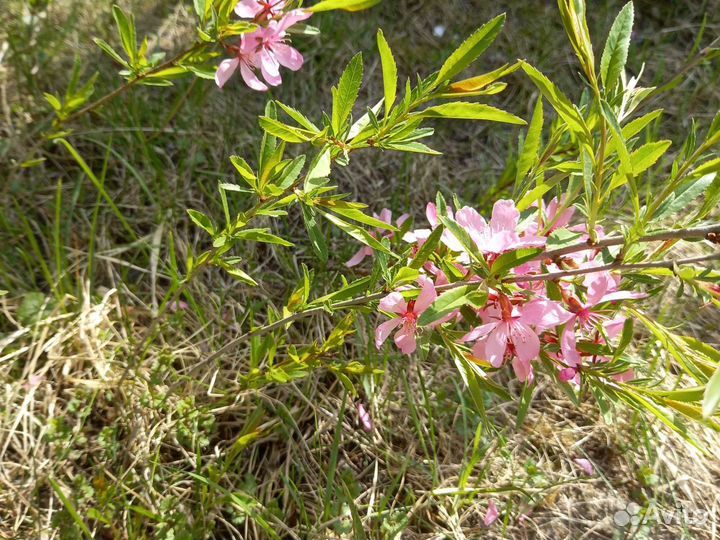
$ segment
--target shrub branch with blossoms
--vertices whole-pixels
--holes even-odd
[[[374,371],[357,361],[326,361],[331,354],[341,359],[345,342],[361,326],[354,323],[361,316],[374,326],[374,345],[382,350],[390,339],[403,356],[438,350],[454,362],[479,412],[483,415],[485,393],[515,399],[505,383],[513,377],[522,383],[520,420],[539,377],[551,378],[576,404],[590,394],[608,419],[614,406],[627,406],[653,416],[697,446],[685,423],[687,419],[720,430],[720,353],[708,344],[664,326],[653,315],[659,295],[673,285],[696,302],[720,307],[720,273],[712,267],[719,258],[720,113],[701,134],[694,125],[681,148],[671,152],[672,141],[654,138],[662,119],[662,109],[647,111],[652,101],[674,85],[648,89],[624,72],[635,10],[630,2],[620,11],[608,34],[600,59],[596,59],[581,0],[558,0],[560,14],[583,75],[585,89],[578,104],[528,61],[520,60],[474,76],[460,78],[500,34],[506,17],[497,16],[466,39],[434,73],[401,83],[390,42],[380,30],[376,36],[383,77],[383,98],[356,110],[364,71],[362,55],[353,57],[332,92],[332,109],[317,120],[280,101],[270,100],[258,122],[264,134],[256,159],[230,156],[239,179],[218,184],[220,217],[189,209],[189,218],[208,235],[206,249],[187,258],[185,275],[177,274],[136,354],[142,358],[145,343],[154,337],[164,314],[190,299],[189,286],[209,268],[219,268],[250,288],[260,280],[238,250],[248,240],[293,249],[294,243],[260,224],[296,213],[306,228],[310,248],[322,266],[330,260],[332,233],[361,246],[344,265],[366,275],[340,277],[336,290],[320,295],[313,292],[314,270],[303,265],[301,279],[284,306],[247,322],[249,327],[191,369],[210,364],[242,344],[250,343],[258,367],[240,378],[244,388],[294,381],[321,367],[335,373],[353,396],[358,394],[351,378]],[[195,0],[199,40],[167,61],[161,53],[149,54],[146,38],[138,48],[133,17],[113,7],[124,54],[99,39],[96,43],[120,66],[127,84],[89,104],[93,80],[80,87],[76,76],[66,96],[46,96],[56,114],[52,137],[61,137],[57,130],[136,84],[167,85],[176,77],[192,73],[225,88],[236,71],[251,89],[262,91],[282,83],[281,68],[298,70],[305,62],[289,33],[313,33],[305,22],[311,14],[331,9],[362,10],[378,0],[325,0],[308,7],[289,0]],[[349,166],[356,151],[439,155],[425,141],[434,134],[428,122],[450,120],[491,122],[528,127],[508,165],[513,180],[488,212],[457,195],[439,194],[425,208],[426,223],[416,224],[405,214],[395,221],[387,208],[371,215],[366,204],[350,200],[333,182],[335,168]],[[505,90],[505,77],[512,74],[527,76],[540,93],[529,121],[474,99],[486,99]],[[339,320],[323,342],[310,345],[289,344],[287,328],[301,319],[329,313]],[[636,354],[631,344],[642,330],[665,347],[673,368],[662,369]],[[364,429],[373,429],[368,411],[360,404],[358,409]],[[85,163],[66,139],[58,138],[82,167]],[[690,241],[703,253],[689,256],[683,248]]]
[[[356,120],[351,119],[364,71],[360,55],[353,58],[333,92],[333,110],[317,124],[282,102],[271,101],[259,122],[266,133],[256,168],[240,157],[231,158],[243,181],[257,197],[257,204],[219,227],[207,216],[192,212],[190,217],[212,236],[214,248],[190,262],[190,276],[199,264],[221,266],[252,286],[255,280],[227,254],[239,239],[289,245],[270,231],[246,228],[254,216],[283,216],[291,206],[298,207],[319,261],[328,261],[327,226],[335,228],[363,245],[345,264],[348,268],[371,269],[368,276],[344,280],[337,291],[312,299],[312,272],[305,268],[303,280],[281,312],[268,312],[268,323],[252,327],[208,357],[200,366],[214,361],[254,336],[268,334],[282,344],[289,324],[322,313],[351,312],[344,319],[377,310],[374,345],[381,350],[389,339],[404,356],[437,347],[454,360],[478,409],[482,412],[485,391],[513,399],[502,383],[508,370],[522,383],[525,403],[541,373],[555,381],[576,403],[590,392],[606,417],[615,405],[629,406],[656,417],[696,445],[682,421],[683,417],[719,429],[715,416],[720,396],[719,353],[707,344],[676,333],[653,319],[653,300],[674,281],[700,301],[718,305],[720,273],[708,266],[719,259],[716,205],[720,199],[719,161],[720,114],[702,138],[693,131],[667,173],[661,162],[670,149],[671,141],[643,139],[645,128],[660,121],[661,110],[634,115],[655,93],[624,73],[633,15],[632,3],[623,8],[611,30],[597,71],[582,11],[573,3],[560,1],[561,14],[591,90],[578,106],[529,62],[520,61],[477,76],[456,80],[500,33],[505,16],[495,18],[467,39],[433,75],[405,85],[405,95],[399,98],[397,70],[390,45],[381,31],[378,36],[385,96]],[[515,116],[469,98],[494,95],[505,90],[504,76],[519,71],[528,76],[541,92],[514,164],[515,181],[509,198],[498,199],[487,216],[455,195],[449,204],[441,193],[424,209],[427,223],[414,226],[405,213],[394,222],[388,208],[368,216],[364,204],[349,201],[331,181],[334,166],[347,166],[354,151],[366,149],[432,154],[438,153],[420,141],[433,133],[424,123],[431,119],[475,120],[525,124]],[[639,323],[668,347],[682,374],[679,379],[653,371],[631,348]],[[304,376],[306,365],[291,351],[284,362],[272,364],[261,377],[285,381]],[[311,145],[315,154],[284,159],[288,145]],[[706,254],[683,256],[681,242],[704,243]],[[632,218],[619,224],[611,217],[626,212]],[[549,103],[557,117],[550,123],[544,108]],[[666,174],[660,190],[649,188]],[[340,377],[352,393],[356,391],[347,377]],[[223,183],[221,193],[240,190]],[[363,426],[371,425],[363,408]]]

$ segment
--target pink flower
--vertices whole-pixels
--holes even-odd
[[[491,526],[497,519],[499,516],[499,512],[493,500],[490,500],[484,520],[484,525],[487,527]]]
[[[362,246],[355,254],[352,258],[345,263],[345,266],[349,268],[358,265],[363,261],[365,257],[374,255],[374,250],[368,246]],[[392,224],[392,214],[391,210],[385,208],[378,214],[373,213],[374,218],[388,224]],[[373,237],[377,238],[378,234],[391,239],[395,235],[392,231],[376,228],[375,231],[370,233]],[[409,214],[403,214],[397,219],[396,224],[398,228],[402,227],[403,223],[409,218]]]
[[[576,458],[573,460],[575,464],[583,470],[583,472],[589,476],[592,476],[594,473],[594,468],[592,464],[588,459],[582,458]]]
[[[295,71],[302,67],[304,60],[301,54],[294,48],[287,43],[287,29],[294,24],[310,17],[311,13],[297,9],[287,13],[279,20],[271,20],[266,27],[261,27],[251,33],[243,34],[240,41],[240,46],[230,48],[236,52],[236,58],[223,60],[218,68],[215,78],[217,84],[221,89],[239,67],[244,81],[252,89],[259,91],[266,91],[269,86],[279,86],[282,82],[279,70],[281,65]],[[261,82],[255,72],[259,69],[266,83]]]
[[[457,212],[455,219],[459,225],[465,229],[478,247],[483,253],[493,256],[512,250],[529,247],[541,247],[545,245],[547,239],[530,234],[520,235],[517,231],[520,214],[512,200],[498,200],[494,205],[491,218],[488,223],[477,211],[470,207],[464,207]],[[455,249],[452,245],[447,245],[451,249]]]
[[[597,310],[596,306],[608,302],[630,299],[646,298],[647,294],[628,291],[618,290],[619,281],[614,278],[610,272],[598,272],[585,275],[584,284],[587,289],[586,301],[583,303],[574,296],[566,296],[566,302],[573,315],[564,330],[561,341],[561,349],[565,363],[571,367],[579,367],[581,360],[580,355],[576,348],[576,339],[575,330],[576,322],[580,329],[589,329],[601,323],[608,318]],[[617,334],[623,328],[621,323],[618,329],[617,324],[614,329]]]
[[[560,307],[559,303],[544,299],[534,300],[524,305],[514,306],[508,297],[499,292],[497,296],[499,308],[492,311],[487,310],[491,321],[474,329],[463,337],[463,341],[471,341],[486,337],[477,343],[472,352],[477,357],[487,359],[491,365],[497,368],[501,367],[507,358],[511,358],[514,371],[519,380],[532,382],[534,377],[531,362],[540,355],[540,334],[548,328],[563,324],[573,315]]]
[[[286,3],[285,0],[242,0],[235,6],[235,13],[241,18],[245,18],[254,19],[258,21],[274,18],[282,13]]]
[[[393,330],[400,325],[400,329],[396,332],[394,339],[396,344],[404,354],[411,355],[416,349],[417,318],[427,310],[437,297],[433,282],[425,276],[420,276],[417,280],[421,287],[421,292],[415,300],[406,301],[400,292],[392,292],[380,301],[379,309],[385,312],[399,315],[377,326],[375,344],[379,350],[383,344]]]
[[[373,426],[372,419],[369,413],[366,409],[362,402],[358,402],[357,405],[358,416],[363,427],[366,432],[370,432],[373,430]]]

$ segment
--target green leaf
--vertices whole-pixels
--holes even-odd
[[[443,224],[435,228],[427,239],[422,245],[409,265],[411,268],[420,269],[435,251],[439,245],[444,228]]]
[[[417,322],[418,326],[426,326],[434,323],[465,305],[470,304],[476,306],[484,304],[483,295],[486,299],[486,293],[477,290],[477,287],[465,286],[460,287],[447,291],[438,296],[431,306],[420,316]]]
[[[490,72],[452,83],[448,86],[447,90],[442,96],[449,96],[456,94],[467,94],[477,92],[493,83],[500,78],[514,72],[520,67],[519,62],[511,65],[507,64]]]
[[[257,179],[255,173],[245,159],[241,157],[234,155],[230,157],[231,162],[235,168],[244,180],[249,184],[251,188],[256,189],[257,185]]]
[[[367,215],[358,208],[358,203],[349,203],[345,201],[334,199],[316,199],[314,203],[318,206],[323,206],[344,217],[373,227],[390,231],[395,231],[399,230],[394,225],[386,223],[380,220]]]
[[[632,174],[636,176],[653,166],[666,152],[672,143],[668,139],[655,142],[647,143],[630,154],[630,165],[632,169]],[[610,184],[609,191],[611,191],[627,182],[627,177],[621,170],[613,176]]]
[[[308,192],[317,187],[318,187],[319,181],[328,177],[331,172],[331,156],[329,148],[325,148],[317,155],[311,164],[305,178],[303,191]]]
[[[465,69],[489,47],[497,37],[502,29],[505,19],[505,14],[501,14],[490,21],[477,30],[464,42],[453,53],[445,62],[441,68],[435,80],[435,86],[450,80]]]
[[[705,393],[703,396],[703,418],[709,418],[715,413],[720,405],[720,366],[719,366],[708,382],[707,386],[705,388]]]
[[[318,133],[320,131],[316,125],[307,118],[307,117],[297,110],[282,103],[278,101],[274,102],[287,114],[299,124],[306,129],[312,132]]]
[[[580,232],[574,232],[564,228],[560,228],[553,231],[548,238],[547,243],[547,249],[552,250],[559,249],[579,242],[586,233]]]
[[[296,181],[302,171],[306,159],[305,155],[300,155],[289,163],[283,170],[275,185],[283,190],[283,191],[289,189]]]
[[[215,234],[215,228],[211,220],[208,216],[201,212],[196,210],[191,209],[187,209],[187,212],[192,221],[198,226],[202,228],[212,236],[216,235]]]
[[[357,226],[351,224],[330,213],[318,209],[318,212],[348,235],[377,251],[379,251],[395,257],[397,256],[384,245],[363,229]]]
[[[227,265],[223,265],[223,267],[228,274],[234,278],[242,282],[252,286],[258,286],[257,282],[249,275],[241,269]]]
[[[290,247],[294,245],[294,244],[269,232],[268,229],[245,229],[233,234],[233,238],[240,239],[251,240],[264,243],[281,245],[283,246]]]
[[[716,177],[717,173],[712,173],[701,177],[681,187],[671,194],[669,197],[658,209],[654,219],[659,220],[673,215],[688,208],[691,202],[707,191],[708,187],[713,183]]]
[[[315,13],[334,10],[343,10],[352,12],[364,10],[379,4],[382,0],[323,0],[318,3],[303,9]]]
[[[130,67],[126,60],[121,57],[108,43],[103,40],[99,38],[93,38],[93,40],[98,47],[99,47],[114,60],[125,68],[129,69]]]
[[[571,131],[585,140],[590,140],[590,134],[584,119],[578,110],[564,94],[544,75],[538,70],[526,62],[520,61],[521,67],[565,122]]]
[[[301,204],[302,215],[305,226],[308,232],[313,250],[321,261],[324,263],[328,261],[328,250],[325,236],[320,229],[317,222],[315,210],[305,204]]]
[[[542,129],[544,120],[542,98],[538,97],[536,104],[526,137],[523,143],[523,147],[517,162],[516,181],[519,184],[526,176],[537,161],[541,141]]]
[[[442,155],[442,153],[435,150],[422,143],[415,141],[394,141],[383,145],[383,148],[402,152],[426,154],[427,155]]]
[[[634,10],[632,2],[628,2],[619,13],[614,22],[609,33],[601,59],[600,72],[601,78],[603,85],[606,90],[612,90],[616,85],[624,69],[627,59],[633,23],[634,14]]]
[[[127,53],[131,64],[134,65],[138,62],[137,53],[137,42],[134,18],[132,14],[126,15],[118,5],[112,5],[112,13],[119,31],[123,47]]]
[[[354,105],[357,99],[362,82],[363,74],[363,68],[362,53],[357,53],[351,60],[341,76],[338,86],[332,88],[333,101],[332,120],[331,124],[335,134],[339,134],[352,111]]]
[[[543,252],[543,248],[524,248],[505,253],[499,256],[493,263],[491,267],[491,275],[495,277],[501,276],[511,269],[521,265],[533,259],[539,254]]]
[[[385,104],[386,117],[388,116],[396,99],[397,85],[398,79],[396,63],[391,50],[387,42],[381,29],[378,29],[377,36],[377,43],[381,58],[383,77],[384,96]]]
[[[414,115],[415,117],[428,118],[443,118],[460,119],[483,120],[522,125],[527,124],[524,120],[510,113],[484,104],[458,101],[442,104],[430,107]]]
[[[414,268],[408,267],[402,267],[397,273],[394,277],[391,283],[391,288],[395,288],[401,285],[415,282],[418,278],[420,274],[418,270]]]
[[[301,143],[309,141],[312,138],[306,134],[301,130],[283,123],[275,119],[265,116],[261,116],[259,119],[259,124],[264,131],[280,139],[290,143]]]

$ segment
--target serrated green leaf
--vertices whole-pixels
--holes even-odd
[[[603,85],[606,90],[612,90],[616,85],[624,69],[627,59],[633,23],[634,14],[634,10],[632,2],[628,2],[619,13],[614,22],[609,33],[601,59],[600,72],[601,78]]]
[[[527,124],[524,120],[512,114],[485,104],[477,103],[456,101],[433,106],[413,115],[414,117],[429,118],[438,118],[459,119],[482,120],[521,125]]]
[[[442,155],[442,153],[435,150],[422,143],[415,141],[392,141],[394,142],[384,144],[383,148],[402,152],[426,154],[427,155]]]
[[[491,275],[497,277],[504,275],[508,271],[533,259],[538,255],[543,252],[543,248],[525,248],[503,253],[493,263],[491,267]]]
[[[239,156],[234,155],[230,157],[230,161],[241,176],[250,186],[251,188],[256,189],[257,187],[257,179],[255,173],[245,159]]]
[[[314,209],[304,204],[300,204],[304,223],[309,235],[309,236],[313,250],[320,260],[324,263],[328,261],[328,249],[324,234],[323,234],[318,225]]]
[[[216,235],[215,234],[215,228],[210,218],[202,212],[195,210],[191,209],[187,209],[187,212],[192,221],[198,226],[202,228],[212,236]]]
[[[294,244],[269,232],[268,229],[244,229],[233,234],[234,238],[239,239],[250,240],[264,243],[280,245],[287,247],[292,247]]]
[[[477,30],[455,50],[442,66],[435,80],[435,86],[450,80],[465,69],[487,49],[492,44],[499,34],[504,24],[505,18],[505,14],[501,14],[484,25]]]
[[[103,40],[99,38],[93,38],[93,40],[98,47],[99,47],[114,60],[125,68],[129,69],[130,67],[126,60],[121,57],[108,43]]]
[[[361,53],[357,53],[351,60],[342,75],[337,86],[332,88],[333,100],[332,119],[331,124],[335,134],[339,134],[352,111],[354,105],[358,97],[363,77],[363,62]]]
[[[316,133],[320,131],[318,127],[299,111],[278,101],[274,102],[287,114],[292,118],[300,125],[304,128],[308,130]]]
[[[347,234],[352,237],[375,250],[392,256],[397,257],[393,252],[362,228],[349,223],[341,219],[335,215],[318,209],[318,212],[324,217]]]
[[[284,191],[291,187],[296,181],[300,175],[304,166],[306,158],[305,155],[300,155],[289,163],[283,170],[280,176],[274,185]]]
[[[138,61],[137,52],[137,41],[134,17],[131,13],[129,16],[116,4],[112,6],[112,13],[116,23],[123,47],[128,55],[131,65],[135,65]]]
[[[544,120],[543,113],[542,97],[538,97],[531,121],[517,162],[516,183],[519,184],[526,176],[537,161],[541,141],[542,129]]]
[[[590,139],[590,135],[585,121],[582,116],[569,99],[544,75],[538,70],[526,62],[522,61],[520,63],[522,68],[541,92],[544,96],[566,123],[568,127],[572,132],[581,137],[586,141]]]
[[[311,137],[299,129],[288,125],[275,119],[266,116],[262,116],[258,119],[261,127],[264,131],[280,139],[290,143],[301,143],[309,141]]]
[[[434,252],[439,245],[444,228],[444,225],[440,225],[434,229],[430,235],[422,245],[413,258],[409,265],[411,268],[420,269]]]
[[[482,299],[483,293],[479,291],[477,287],[469,286],[460,286],[460,287],[447,291],[438,296],[431,306],[424,312],[423,312],[416,323],[420,326],[428,326],[438,321],[467,304],[475,305],[482,304]]]
[[[377,36],[377,43],[380,54],[383,74],[383,81],[386,118],[388,116],[396,99],[398,77],[397,72],[397,66],[390,48],[381,29],[378,29]]]

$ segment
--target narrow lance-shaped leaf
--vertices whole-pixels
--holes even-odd
[[[362,54],[358,53],[352,59],[341,76],[338,86],[332,88],[333,101],[332,120],[332,127],[336,135],[340,133],[345,122],[350,115],[358,96],[363,76],[363,67]]]
[[[367,9],[376,5],[383,0],[324,0],[306,8],[304,8],[308,11],[315,13],[334,10],[343,10],[353,12]]]
[[[137,63],[137,42],[134,18],[131,13],[131,16],[126,15],[118,5],[113,5],[112,12],[114,18],[120,35],[123,46],[132,64]]]
[[[464,42],[458,48],[445,62],[441,68],[436,78],[435,85],[438,85],[446,81],[450,80],[466,68],[492,44],[499,34],[504,24],[505,18],[505,14],[501,14],[484,25],[476,31]]]
[[[389,115],[396,98],[398,77],[397,72],[397,67],[391,50],[387,42],[381,29],[379,29],[377,35],[377,42],[382,64],[384,93],[386,117]]]
[[[516,179],[516,186],[522,181],[534,165],[537,160],[541,139],[542,129],[544,120],[543,111],[542,97],[539,97],[537,101],[529,127],[522,148],[517,164]]]
[[[347,234],[366,245],[378,251],[394,256],[396,255],[366,231],[359,227],[349,223],[328,212],[318,210],[323,216]]]
[[[543,95],[567,124],[570,130],[581,137],[586,141],[590,139],[590,134],[584,119],[568,98],[544,75],[538,70],[526,62],[521,61],[521,67],[539,89]]]
[[[606,90],[612,90],[617,83],[624,69],[627,59],[633,23],[634,14],[634,10],[632,2],[628,2],[619,13],[614,22],[609,33],[601,59],[600,72],[601,78],[603,85]]]
[[[413,116],[428,118],[467,119],[474,120],[482,120],[522,125],[527,124],[524,120],[508,112],[481,103],[459,102],[453,102],[429,107]]]

